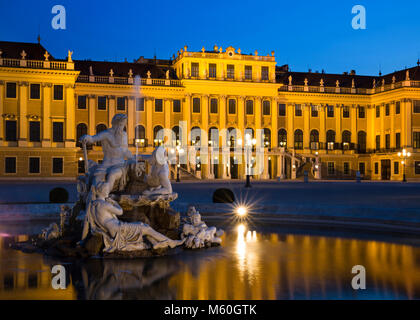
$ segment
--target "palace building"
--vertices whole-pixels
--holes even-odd
[[[278,65],[273,52],[265,56],[257,52],[246,54],[233,47],[223,48],[215,46],[210,50],[190,51],[188,47],[181,48],[170,60],[140,58],[132,63],[83,60],[73,60],[71,51],[65,59],[56,59],[40,43],[0,42],[0,178],[5,179],[73,179],[83,171],[83,153],[78,140],[83,134],[93,135],[109,127],[115,113],[125,113],[128,117],[127,133],[129,145],[133,153],[150,154],[156,145],[163,143],[157,132],[163,128],[174,130],[175,140],[179,139],[180,123],[184,121],[187,132],[196,129],[205,133],[215,130],[229,132],[236,128],[242,138],[226,140],[230,154],[225,162],[219,160],[216,152],[205,156],[210,158],[203,161],[198,151],[196,160],[180,166],[183,175],[201,179],[245,179],[245,162],[235,156],[232,148],[241,148],[246,131],[253,137],[259,130],[263,130],[263,171],[254,179],[299,179],[306,171],[311,179],[355,179],[357,171],[364,180],[403,180],[404,171],[408,180],[420,178],[420,66],[381,76],[361,76],[352,71],[341,74],[328,74],[324,72],[292,72],[287,65]],[[185,141],[175,141],[175,145],[214,148],[206,133],[198,139],[192,139],[190,135],[181,135]],[[101,146],[95,145],[88,150],[88,159],[101,161]],[[178,166],[173,165],[173,174]],[[136,84],[138,75],[141,83]]]

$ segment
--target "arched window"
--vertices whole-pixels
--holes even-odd
[[[270,129],[266,128],[264,128],[264,147],[269,148],[271,147],[271,133]]]
[[[359,131],[358,134],[358,152],[361,153],[366,153],[366,139],[367,135],[366,132],[362,131]]]
[[[162,145],[164,143],[163,138],[164,140],[164,136],[163,127],[159,125],[155,127],[154,126],[153,134],[154,140],[153,144],[155,147],[158,146]]]
[[[77,140],[76,144],[79,148],[81,146],[80,139],[82,136],[87,134],[87,125],[84,123],[79,123],[76,128],[76,138]]]
[[[96,134],[98,134],[103,131],[107,130],[107,126],[104,124],[98,124],[96,127]],[[97,142],[96,144],[97,146],[101,146],[101,142]]]
[[[209,145],[214,147],[219,145],[219,131],[217,127],[212,127],[209,129],[208,136]]]
[[[137,125],[135,129],[135,143],[139,146],[143,147],[146,145],[145,130],[144,126],[140,125]]]
[[[287,145],[287,131],[284,129],[280,129],[278,132],[278,139],[279,147],[281,147],[285,148]]]
[[[239,137],[236,129],[232,127],[229,127],[227,131],[227,145],[231,148],[235,148],[236,144],[236,141]]]
[[[311,150],[318,150],[319,146],[319,132],[316,130],[312,130],[310,134],[310,144]]]
[[[303,148],[303,134],[302,130],[298,129],[297,129],[294,134],[294,148],[298,150],[302,150]]]
[[[335,142],[335,137],[336,139],[335,133],[336,132],[332,130],[328,130],[326,136],[327,142],[327,149],[330,150],[334,150]]]
[[[343,130],[342,137],[343,149],[346,150],[348,150],[350,148],[351,138],[351,132],[346,130],[344,132]]]
[[[172,129],[173,135],[175,140],[174,144],[177,145],[181,144],[180,143],[180,127],[178,126],[174,126]]]
[[[193,145],[200,146],[201,142],[201,131],[200,127],[196,126],[191,128],[191,145]]]

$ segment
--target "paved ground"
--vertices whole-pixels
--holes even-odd
[[[234,182],[230,181],[204,182],[189,182],[173,183],[174,191],[179,193],[179,198],[173,204],[174,210],[185,211],[189,205],[196,205],[202,213],[224,213],[232,211],[231,205],[212,204],[213,192],[219,188],[230,188],[234,193],[237,200],[253,206],[255,214],[298,215],[325,217],[338,217],[388,220],[420,223],[420,183],[380,182],[311,182],[307,184],[300,182],[252,182],[252,189],[244,189],[244,182]],[[53,187],[60,186],[66,188],[69,192],[71,202],[75,201],[77,195],[75,183],[67,182],[8,182],[2,181],[0,185],[0,211],[10,210],[14,205],[5,205],[9,203],[48,202],[49,192]],[[39,210],[44,210],[42,206],[38,206]]]

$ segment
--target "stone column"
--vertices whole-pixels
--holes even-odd
[[[50,147],[51,145],[51,122],[50,115],[52,93],[52,87],[51,83],[45,83],[41,86],[43,86],[42,105],[42,147]]]
[[[2,98],[0,100],[0,148],[3,144],[4,138],[4,120],[2,115],[4,114],[4,99]],[[5,96],[4,89],[5,84],[3,80],[0,80],[0,97],[3,97]]]
[[[164,129],[171,129],[171,116],[172,112],[171,108],[173,99],[165,99],[164,102]]]
[[[311,105],[309,104],[304,104],[302,105],[303,109],[304,122],[303,139],[303,147],[305,152],[309,152],[310,146],[310,121]]]
[[[271,102],[271,147],[273,148],[277,148],[278,146],[278,106],[277,108],[278,102],[278,98],[273,98]]]
[[[262,98],[260,97],[256,97],[255,100],[255,111],[254,109],[255,117],[255,130],[262,129],[261,118],[262,102]]]
[[[129,146],[134,145],[135,133],[135,128],[137,125],[136,120],[135,101],[135,97],[131,96],[127,98],[127,112],[128,116],[127,129],[128,144]]]
[[[396,148],[396,144],[395,129],[395,106],[396,102],[394,101],[393,101],[390,106],[390,118],[391,122],[390,127],[391,125],[391,131],[390,144],[391,148]]]
[[[220,130],[226,128],[226,95],[221,95],[219,99],[220,103],[219,116],[219,124]]]
[[[350,110],[351,114],[350,113],[351,125],[351,143],[356,144],[357,144],[357,105],[353,105]]]
[[[28,125],[27,112],[28,92],[28,88],[29,84],[26,82],[19,82],[19,91],[18,98],[19,104],[18,106],[19,110],[18,114],[19,124],[18,129],[19,133],[18,140],[18,146],[23,147],[27,146],[28,138]]]
[[[287,107],[287,113],[286,111],[287,119],[287,147],[290,148],[294,148],[294,104],[288,104]]]
[[[74,85],[66,85],[66,96],[65,107],[66,121],[65,126],[66,130],[65,141],[65,148],[74,148],[76,144],[75,137],[75,111],[74,113],[75,105],[75,92]]]
[[[325,105],[323,104],[321,105],[320,106],[319,116],[320,118],[320,125],[319,142],[325,145],[326,143],[326,118]]]
[[[277,177],[278,179],[282,179],[282,156],[281,154],[277,156]]]
[[[341,143],[342,141],[342,125],[341,127],[342,122],[341,105],[336,105],[335,112],[334,114],[336,118],[336,143]]]
[[[111,96],[108,97],[108,127],[109,129],[112,125],[112,119],[114,116],[116,112],[116,97],[111,95]],[[127,109],[128,107],[128,97],[127,99]]]
[[[145,97],[146,111],[146,125],[145,123],[146,129],[146,137],[148,142],[148,146],[153,146],[153,123],[152,119],[153,111],[153,99],[150,97]]]
[[[264,181],[265,180],[269,179],[269,156],[268,154],[264,154],[264,165],[263,172],[261,177]]]
[[[375,143],[375,138],[376,140],[375,133],[375,117],[376,119],[375,111],[375,107],[371,105],[367,105],[369,106],[366,106],[367,114],[367,148],[372,150],[376,148]]]
[[[185,100],[183,110],[183,120],[186,121],[186,132],[182,134],[186,137],[185,141],[186,140],[187,145],[190,145],[190,133],[189,135],[191,128],[191,94],[187,93],[185,97]]]
[[[406,143],[407,147],[413,147],[412,142],[412,100],[408,99],[407,98],[405,111],[406,111],[405,115],[406,119]]]
[[[209,118],[209,95],[204,95],[201,98],[202,102],[202,106],[201,115],[202,115],[201,128],[203,130],[208,134],[204,135],[204,137],[201,137],[202,143],[206,148],[208,145],[208,141],[210,137],[208,136],[209,132],[209,124],[208,126]]]
[[[88,134],[91,135],[95,135],[96,131],[96,121],[95,117],[96,113],[96,96],[94,95],[89,95],[88,98],[89,102],[88,109],[89,114],[88,115],[89,120],[88,127]]]
[[[383,104],[381,105],[380,106],[380,140],[381,148],[385,149],[385,134],[384,129],[385,111],[385,105]]]
[[[243,135],[245,128],[245,119],[245,98],[244,96],[240,96],[238,99],[238,107],[237,111],[238,121],[238,128],[241,132]]]

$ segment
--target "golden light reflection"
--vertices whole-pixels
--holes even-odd
[[[182,271],[183,278],[189,281],[181,283],[180,274],[173,275],[169,285],[185,299],[198,299],[197,291],[203,286],[208,288],[208,299],[345,299],[364,298],[363,293],[354,292],[351,287],[352,267],[359,264],[365,265],[367,272],[368,297],[382,299],[396,298],[409,299],[420,298],[420,248],[408,245],[364,240],[287,234],[281,235],[275,233],[263,234],[250,229],[249,225],[242,223],[236,226],[235,232],[228,234],[223,245],[227,254],[210,262],[204,261],[194,273],[187,265]],[[187,296],[183,288],[186,284],[190,290]],[[223,275],[223,282],[218,276]]]

